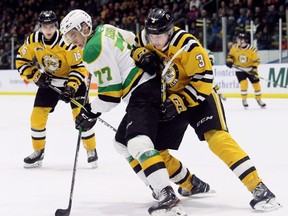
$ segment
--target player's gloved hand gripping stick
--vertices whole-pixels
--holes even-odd
[[[115,128],[107,122],[99,117],[97,119],[106,126],[110,128],[114,131],[116,132],[118,130]],[[70,98],[70,102],[71,102],[77,106],[78,107],[82,109],[85,109],[87,111],[85,107],[86,106],[84,106],[73,98]],[[64,93],[61,90],[54,86],[50,85],[49,86],[49,87],[61,95],[62,94]]]

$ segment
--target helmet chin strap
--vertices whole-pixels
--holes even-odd
[[[245,48],[247,45],[247,43],[245,42],[243,44],[242,42],[240,46],[242,47],[240,48]]]

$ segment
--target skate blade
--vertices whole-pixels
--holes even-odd
[[[179,194],[184,197],[191,197],[189,198],[197,197],[195,198],[207,197],[214,196],[216,194],[216,190],[210,188],[210,189],[209,191],[195,194],[189,195],[187,194],[185,195]]]
[[[35,168],[43,166],[42,165],[42,161],[38,161],[32,164],[24,163],[24,168],[29,168],[27,169],[31,168]]]
[[[210,188],[210,190],[206,192],[203,193],[199,193],[191,195],[191,197],[204,197],[211,196],[212,194],[212,196],[216,194],[216,190]]]
[[[278,209],[283,206],[277,202],[275,198],[270,199],[269,201],[265,201],[265,200],[258,203],[254,206],[254,208],[256,211],[263,212],[268,212],[273,211]]]
[[[191,215],[187,213],[183,210],[182,206],[177,205],[177,206],[174,207],[168,210],[164,209],[162,209],[156,210],[151,213],[151,216],[191,216]]]
[[[93,169],[99,168],[98,167],[97,161],[93,161],[95,162],[91,162],[89,163]]]

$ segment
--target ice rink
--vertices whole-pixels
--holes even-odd
[[[43,167],[35,169],[23,169],[23,158],[27,156],[33,152],[31,143],[29,119],[33,104],[34,96],[0,96],[1,103],[0,110],[0,135],[1,139],[0,152],[0,216],[53,216],[57,208],[67,208],[68,205],[73,165],[78,133],[75,129],[69,105],[60,101],[54,113],[50,115],[47,127],[47,140]],[[95,127],[99,160],[97,169],[91,169],[87,161],[86,152],[81,144],[78,163],[71,216],[142,216],[149,215],[147,210],[154,202],[150,191],[133,172],[124,159],[114,151],[112,140],[115,132],[98,121]],[[288,131],[288,99],[264,99],[267,105],[267,109],[260,109],[253,98],[247,100],[250,106],[247,111],[242,108],[241,100],[228,98],[224,103],[227,121],[231,134],[235,139],[249,155],[252,160],[265,184],[272,190],[283,207],[275,212],[263,213],[263,216],[288,216],[288,143],[287,139]],[[181,198],[184,208],[190,215],[199,216],[243,216],[262,215],[253,211],[249,205],[252,196],[233,173],[209,149],[206,142],[199,142],[193,130],[189,128],[186,133],[184,141],[179,150],[171,153],[180,159],[196,175],[210,184],[217,192],[214,196],[189,198]],[[122,104],[110,112],[104,114],[100,117],[116,128],[124,112],[124,105]]]

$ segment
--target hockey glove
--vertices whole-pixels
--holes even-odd
[[[97,119],[101,114],[102,113],[96,112],[98,113],[93,113],[91,110],[91,106],[90,104],[86,104],[83,108],[81,108],[80,112],[76,117],[75,123],[76,125],[76,129],[80,130],[79,129],[81,126],[83,130],[83,131],[87,131],[91,129],[96,123]]]
[[[175,94],[171,94],[161,106],[161,110],[162,114],[159,118],[163,121],[168,121],[172,119],[177,115],[187,110],[187,103],[184,97],[182,97],[179,95]]]
[[[226,64],[227,67],[232,68],[233,66],[233,62],[227,61]]]
[[[254,69],[246,73],[251,76],[252,76],[252,77],[255,81],[259,81],[259,76],[257,72],[258,71]]]
[[[35,75],[35,78],[33,80],[35,84],[39,87],[44,88],[48,88],[51,81],[51,79],[46,73],[42,73],[39,71],[37,71]]]
[[[73,99],[75,95],[75,89],[72,87],[68,85],[66,85],[64,91],[59,95],[59,99],[64,101],[65,103],[69,103],[72,97]]]
[[[137,66],[138,66],[151,75],[153,75],[159,71],[163,69],[163,65],[155,51],[150,51],[143,47],[134,47],[131,52],[131,56],[135,61]]]

